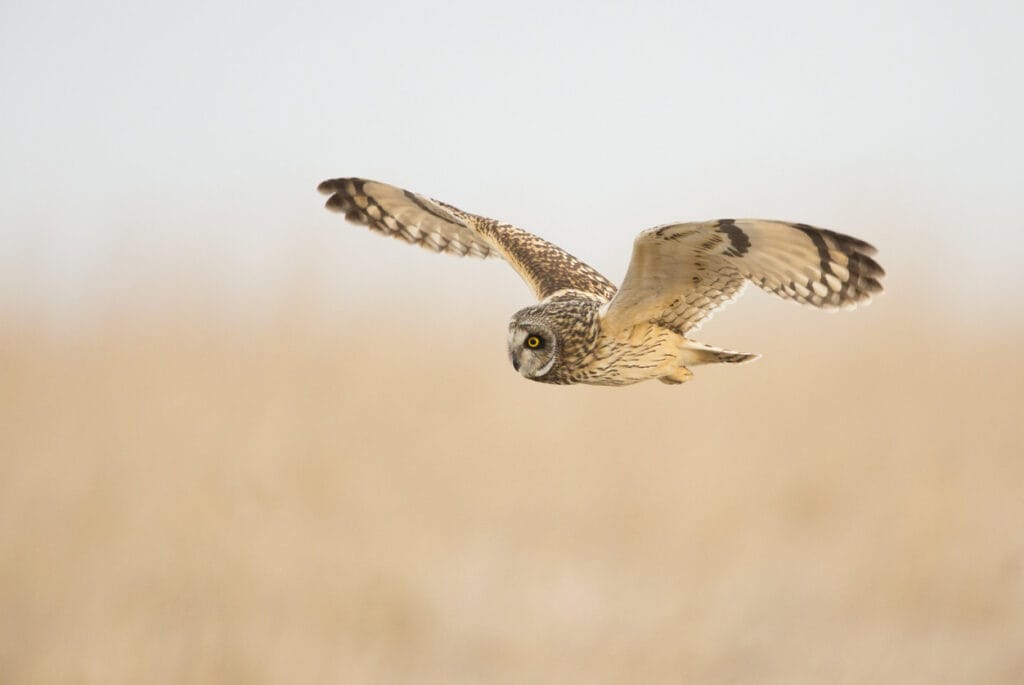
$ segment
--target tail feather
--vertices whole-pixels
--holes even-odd
[[[719,363],[745,363],[759,358],[760,354],[746,353],[721,349],[700,343],[690,342],[682,350],[680,356],[683,366]]]

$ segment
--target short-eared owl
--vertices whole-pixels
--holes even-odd
[[[708,363],[736,363],[755,359],[757,355],[720,350],[687,338],[711,313],[740,294],[748,280],[776,295],[821,308],[852,308],[880,291],[884,271],[870,255],[876,251],[870,244],[846,235],[800,223],[747,219],[729,219],[664,225],[639,233],[625,279],[619,289],[595,270],[554,245],[526,231],[387,184],[355,178],[325,180],[318,189],[329,196],[326,206],[373,230],[441,253],[504,258],[531,287],[539,302],[512,315],[508,333],[508,351],[513,366],[523,377],[544,383],[622,385],[657,378],[666,383],[681,383],[693,376],[688,367]]]

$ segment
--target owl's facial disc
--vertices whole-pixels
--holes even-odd
[[[554,365],[557,358],[557,341],[551,329],[546,325],[534,322],[514,324],[510,327],[508,341],[509,356],[514,368],[524,377],[530,379],[539,379],[546,375]]]

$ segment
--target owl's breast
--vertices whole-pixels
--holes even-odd
[[[613,335],[602,331],[595,339],[590,349],[573,371],[574,382],[603,385],[625,385],[663,376],[676,366],[681,343],[686,340],[676,333],[651,323],[645,323],[624,331],[618,331]]]

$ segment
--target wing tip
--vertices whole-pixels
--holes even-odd
[[[349,202],[344,194],[345,188],[345,182],[350,179],[340,178],[334,178],[325,180],[318,184],[317,189],[320,193],[329,196],[325,204],[325,208],[332,212],[343,213],[348,209]]]
[[[343,214],[347,220],[353,223],[364,225],[370,225],[370,221],[354,202],[352,198],[362,191],[362,179],[350,178],[335,178],[325,180],[318,184],[317,190],[321,193],[329,196],[324,206],[329,211]]]
[[[339,177],[325,180],[318,184],[317,189],[320,193],[327,195],[335,193],[341,193],[349,195],[359,194],[363,193],[363,186],[371,181],[362,178],[352,177]]]
[[[379,228],[374,227],[369,217],[355,205],[348,196],[340,192],[336,192],[327,199],[324,206],[328,210],[335,213],[343,214],[345,219],[351,223],[361,225],[369,226],[375,230],[382,230]]]
[[[342,189],[344,182],[349,179],[342,178],[326,179],[317,185],[317,189],[321,194],[330,195]]]
[[[325,208],[331,211],[338,212],[344,212],[350,203],[344,196],[338,193],[334,193],[329,196],[325,203]]]

